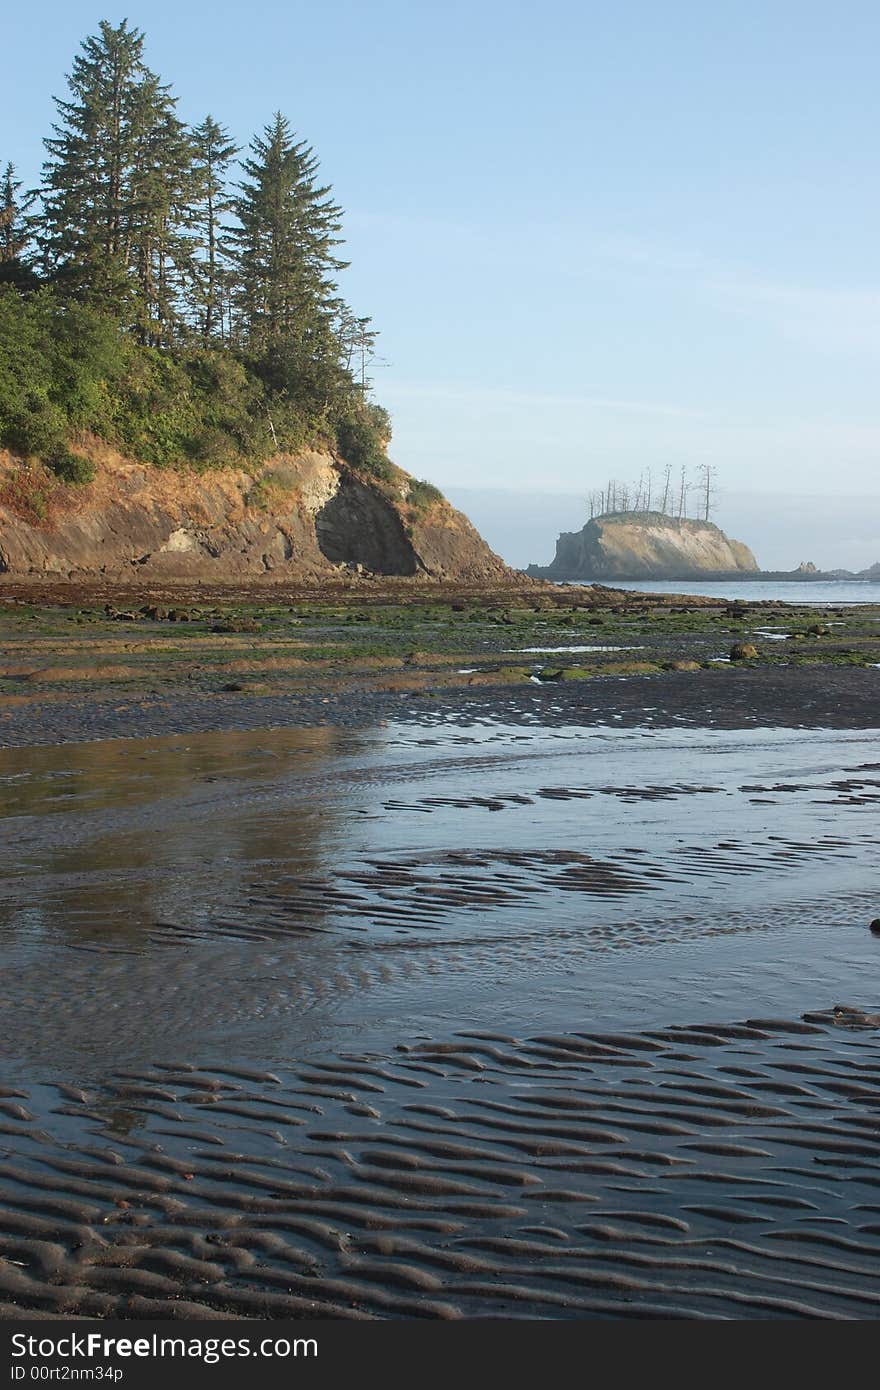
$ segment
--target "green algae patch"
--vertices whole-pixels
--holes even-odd
[[[613,662],[600,665],[546,668],[532,672],[541,684],[562,681],[583,681],[605,676],[656,674],[662,669],[660,663],[652,661],[632,661],[628,662]]]

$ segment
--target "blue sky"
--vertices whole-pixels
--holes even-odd
[[[876,386],[880,364],[880,86],[876,79],[880,10],[876,3],[765,0],[761,3],[517,3],[513,0],[296,4],[146,0],[116,12],[71,1],[43,0],[4,18],[5,76],[0,92],[0,159],[12,158],[32,180],[72,54],[101,18],[128,18],[147,32],[147,60],[179,94],[181,115],[196,120],[210,110],[243,143],[280,107],[315,148],[346,216],[348,297],[382,332],[375,393],[393,412],[397,461],[444,486],[580,495],[612,475],[711,462],[730,495],[841,495],[875,508],[864,546],[880,545],[880,401]],[[783,564],[783,525],[777,551],[759,559]]]

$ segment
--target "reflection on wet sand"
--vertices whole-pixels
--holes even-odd
[[[50,942],[121,949],[142,947],[147,930],[158,920],[205,911],[210,904],[238,898],[263,866],[292,861],[304,867],[314,863],[316,842],[331,828],[334,813],[331,804],[318,808],[298,805],[291,814],[262,815],[258,800],[274,787],[295,792],[298,781],[326,765],[341,737],[335,730],[321,729],[118,741],[26,750],[6,750],[0,755],[3,841],[0,850],[0,921],[13,937],[41,947]],[[347,744],[357,746],[358,735],[347,735]]]
[[[863,813],[880,795],[870,739],[861,733],[813,732],[808,748],[791,732],[507,728],[493,724],[425,730],[405,724],[357,732],[328,729],[193,736],[1,753],[0,772],[15,789],[0,823],[0,920],[5,964],[0,993],[8,1054],[75,1071],[78,1059],[108,1054],[141,1065],[167,1046],[208,1062],[219,1043],[265,1058],[318,1042],[331,1046],[367,1031],[411,1027],[413,1019],[545,1018],[563,1027],[589,1016],[617,1022],[651,1021],[651,1007],[690,1012],[693,989],[723,1015],[746,997],[795,1012],[851,991],[856,963],[873,970],[876,953],[861,924],[870,910],[880,835]],[[59,781],[78,788],[62,812],[54,795]]]

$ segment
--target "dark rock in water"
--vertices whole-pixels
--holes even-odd
[[[880,1023],[880,1014],[868,1012],[861,1008],[839,1004],[834,1006],[833,1012],[834,1021],[845,1026],[854,1027],[877,1027]]]
[[[759,655],[758,651],[752,643],[746,642],[737,642],[730,648],[730,659],[732,662],[755,659]]]
[[[869,929],[873,935],[880,936],[880,918],[876,918],[869,924]]]
[[[868,1011],[860,1007],[841,1004],[836,1004],[830,1009],[803,1014],[803,1019],[807,1022],[827,1026],[827,1025],[852,1029],[872,1029],[880,1027],[880,1014]]]

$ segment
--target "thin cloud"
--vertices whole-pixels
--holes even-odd
[[[719,308],[740,317],[760,318],[788,336],[820,350],[880,351],[880,289],[870,286],[851,289],[770,281],[739,267],[730,267],[694,249],[653,246],[634,238],[623,237],[598,243],[594,248],[595,254],[610,264],[627,269],[641,278],[658,279],[679,285],[683,292],[708,298]]]
[[[723,314],[759,321],[785,337],[820,352],[880,352],[880,286],[848,288],[777,281],[740,266],[733,266],[694,247],[654,244],[634,236],[594,237],[574,226],[563,230],[557,224],[538,221],[520,225],[521,241],[507,239],[501,244],[495,230],[460,219],[361,211],[351,219],[355,226],[411,237],[430,238],[438,251],[454,258],[464,251],[497,271],[534,268],[536,248],[541,248],[555,275],[580,282],[612,278],[674,287],[684,300],[701,300]]]
[[[410,400],[442,401],[486,408],[520,408],[526,410],[559,408],[595,410],[612,413],[660,416],[679,419],[706,419],[705,412],[691,407],[668,403],[566,393],[548,393],[525,391],[507,387],[471,387],[463,385],[438,383],[404,382],[385,379],[381,387],[386,396]]]

